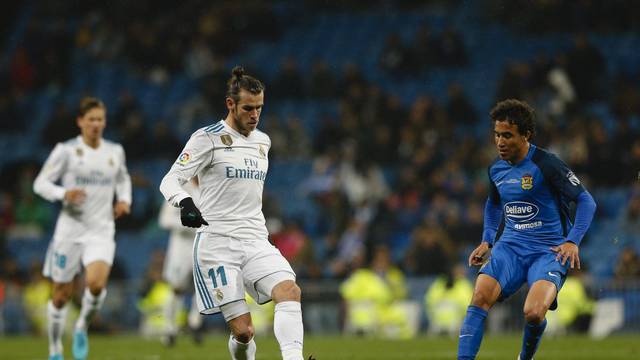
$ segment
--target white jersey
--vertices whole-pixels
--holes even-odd
[[[223,120],[196,131],[190,138],[181,154],[161,182],[160,190],[166,199],[175,206],[179,206],[180,201],[190,196],[182,187],[191,178],[198,175],[200,194],[200,199],[196,203],[204,218],[209,224],[198,229],[199,232],[215,233],[238,239],[268,239],[268,234],[262,209],[262,195],[268,167],[268,152],[272,142],[266,134],[256,129],[246,137],[233,129]]]
[[[119,201],[131,204],[131,181],[126,166],[124,150],[121,145],[101,139],[99,147],[95,149],[85,144],[81,135],[63,143],[58,143],[51,153],[43,166],[34,183],[34,192],[50,201],[63,201],[63,206],[57,221],[54,234],[53,241],[65,241],[84,242],[97,239],[113,239],[115,232],[113,209],[114,194]],[[82,205],[73,205],[64,201],[65,191],[76,188],[83,189],[86,193],[86,197]],[[61,185],[56,184],[61,178]]]

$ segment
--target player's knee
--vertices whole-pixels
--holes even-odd
[[[51,300],[53,304],[56,308],[61,308],[69,301],[71,297],[72,287],[63,285],[58,286],[54,286],[52,293]]]
[[[539,324],[543,322],[546,314],[547,309],[543,306],[532,306],[524,309],[524,316],[527,323]]]
[[[471,302],[472,305],[479,307],[485,310],[486,310],[490,309],[493,305],[493,303],[491,299],[486,293],[482,292],[474,292]]]
[[[284,301],[296,301],[300,302],[301,298],[301,290],[297,284],[293,281],[289,280],[283,282],[279,284],[274,288],[273,295],[273,300],[278,303]]]
[[[86,285],[92,295],[97,296],[102,292],[106,285],[106,281],[92,280],[94,281],[88,281]]]
[[[233,334],[234,338],[239,342],[247,344],[253,338],[254,334],[254,329],[252,325],[248,325],[246,326],[245,326],[234,329]]]
[[[301,298],[301,290],[299,286],[297,284],[293,283],[292,282],[292,286],[290,287],[288,292],[289,296],[289,300],[297,301],[300,302]]]
[[[54,306],[59,309],[63,308],[65,306],[69,299],[66,297],[53,295],[52,300],[51,300]]]

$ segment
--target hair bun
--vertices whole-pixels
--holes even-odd
[[[232,70],[232,74],[234,77],[241,78],[244,74],[244,68],[241,66],[235,66]]]

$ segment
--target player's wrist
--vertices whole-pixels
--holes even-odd
[[[179,202],[180,209],[181,208],[195,208],[195,203],[194,203],[192,198],[191,197],[187,197],[183,199]]]
[[[566,239],[566,242],[564,243],[568,243],[576,246],[577,248],[579,245],[575,240],[571,239]]]

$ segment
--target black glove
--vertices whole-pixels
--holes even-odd
[[[195,205],[191,197],[188,197],[180,201],[179,205],[181,210],[181,219],[182,225],[189,227],[198,228],[202,225],[209,225],[202,217],[201,213]]]

